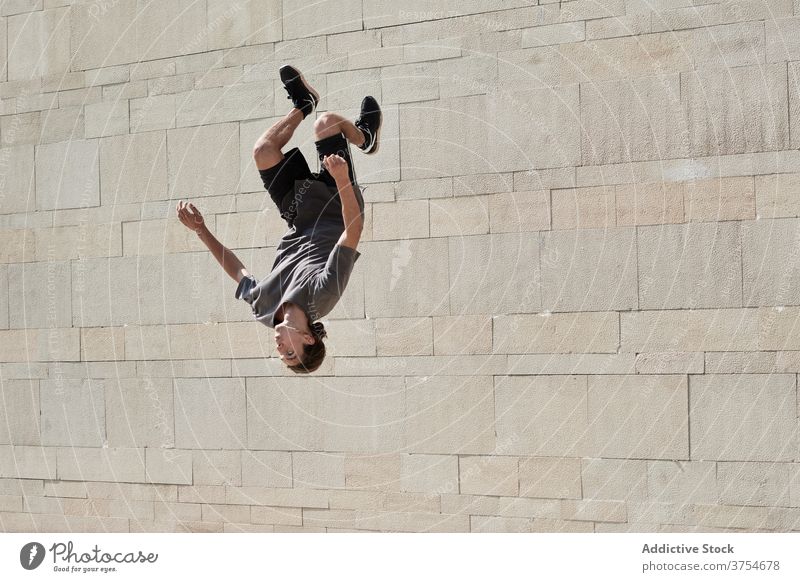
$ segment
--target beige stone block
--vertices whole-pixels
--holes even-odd
[[[705,357],[705,372],[710,374],[719,373],[768,373],[796,371],[795,358],[782,355],[779,361],[780,352],[729,352],[706,352]],[[784,352],[781,354],[794,354],[794,352]]]
[[[719,500],[720,504],[766,506],[770,507],[791,505],[790,498],[790,485],[794,465],[790,463],[777,463],[773,462],[763,463],[736,463],[722,462],[717,464],[716,483],[719,494]]]
[[[130,126],[129,115],[129,105],[127,100],[115,100],[92,104],[88,104],[84,107],[85,123],[85,134],[87,138],[109,136],[123,134],[127,134]]]
[[[73,6],[71,14],[71,45],[73,52],[72,68],[78,70],[135,62],[137,58],[135,38],[137,0],[122,0],[109,4],[87,3],[78,3]]]
[[[106,380],[88,379],[56,379],[41,380],[40,384],[42,444],[53,446],[72,446],[77,447],[102,446],[107,443],[104,389],[107,384]]]
[[[536,190],[534,191],[516,191],[509,193],[499,193],[489,196],[489,220],[491,232],[522,232],[544,230],[550,230],[550,218],[551,212],[549,190]]]
[[[142,480],[153,483],[184,485],[192,484],[193,480],[192,451],[167,448],[149,447],[144,449],[146,460],[146,476]]]
[[[657,352],[655,353],[641,353],[636,355],[636,373],[643,374],[678,374],[682,373],[691,374],[703,374],[705,365],[703,352]]]
[[[292,452],[292,467],[293,483],[295,487],[307,489],[336,489],[345,487],[345,456],[340,454],[309,452]]]
[[[688,157],[689,152],[684,134],[687,130],[687,120],[681,106],[680,80],[678,74],[670,74],[630,79],[597,82],[581,84],[580,114],[583,128],[581,135],[581,148],[584,164],[620,163],[632,160],[651,160]]]
[[[162,257],[169,253],[177,253],[206,250],[205,246],[196,233],[185,226],[174,216],[167,219],[153,220],[123,223],[123,233],[122,239],[124,243],[123,253],[126,257],[148,255],[156,255]],[[207,216],[200,202],[198,209],[203,214],[210,229],[214,229],[215,216]],[[220,240],[225,240],[227,247],[234,249],[239,248],[235,244],[227,245],[228,240],[218,231],[214,234]],[[265,242],[259,246],[266,246]]]
[[[406,396],[401,377],[362,377],[356,381],[346,378],[332,378],[310,385],[298,377],[285,377],[278,383],[271,379],[249,379],[247,389],[247,415],[248,449],[297,450],[343,452],[381,452],[396,451],[403,438]]]
[[[381,104],[382,120],[380,140],[380,148],[377,154],[364,157],[358,155],[358,149],[351,146],[351,157],[355,159],[356,179],[360,185],[365,186],[382,183],[399,181],[401,177],[401,165],[400,114],[399,105],[387,103]],[[340,114],[350,119],[354,119],[359,115],[360,98],[348,109],[339,110]],[[404,157],[403,166],[403,180],[406,176],[408,165]],[[404,140],[406,139],[404,126]]]
[[[0,477],[16,479],[56,479],[56,449],[45,447],[0,445]]]
[[[327,508],[329,492],[322,490],[287,488],[279,489],[256,487],[244,487],[240,488],[228,487],[225,490],[225,503],[231,505],[262,505],[284,507]]]
[[[195,377],[224,377],[232,375],[231,361],[226,359],[198,359],[194,360],[150,361],[137,362],[136,376],[147,378],[151,377],[170,378]]]
[[[200,127],[168,130],[167,147],[170,194],[172,198],[188,198],[232,193],[238,190],[239,175],[238,150],[238,125],[229,123]]]
[[[647,225],[673,223],[680,223],[684,221],[684,186],[679,183],[661,182],[640,183],[617,185],[615,189],[616,207],[616,225],[621,226]]]
[[[353,356],[374,356],[376,353],[375,320],[355,320],[339,319],[330,321],[322,320],[329,335],[325,340],[326,354],[330,357]]]
[[[384,203],[376,203],[372,205],[373,213],[373,240],[385,240],[415,238],[427,238],[430,232],[429,227],[429,205],[427,200],[412,200]]]
[[[797,443],[795,393],[796,384],[795,375],[783,374],[746,374],[732,375],[723,374],[691,377],[692,388],[690,392],[691,458],[718,460],[747,461],[788,461],[794,458]]]
[[[406,239],[398,241],[377,241],[364,244],[363,257],[358,261],[366,263],[360,266],[364,273],[365,286],[370,289],[365,298],[366,316],[371,317],[381,316],[388,317],[444,315],[449,313],[448,295],[450,287],[447,268],[442,265],[442,257],[447,256],[447,239]]]
[[[0,262],[5,263],[19,263],[27,261],[33,261],[35,258],[35,231],[31,229],[20,229],[2,232],[0,230]]]
[[[171,94],[164,95],[151,95],[145,98],[130,99],[130,133],[176,128],[176,96]]]
[[[519,496],[543,498],[581,498],[581,459],[554,459],[544,458],[528,458],[519,460]]]
[[[64,7],[8,17],[8,80],[23,79],[66,73],[70,66],[70,33],[71,21],[69,8]]]
[[[588,376],[588,402],[589,437],[592,449],[592,456],[598,457],[645,458],[664,458],[668,459],[689,458],[689,432],[687,402],[688,383],[684,375],[636,375],[632,376]]]
[[[82,208],[100,205],[98,161],[98,140],[82,140],[41,145],[36,147],[36,191],[37,209],[44,210],[75,208]]]
[[[451,236],[462,236],[488,233],[490,216],[489,209],[490,198],[486,196],[468,196],[470,197],[446,198],[434,200],[429,203],[430,231],[430,236],[434,237]]]
[[[638,460],[632,460],[591,458],[581,460],[581,488],[582,494],[586,499],[638,501],[644,500],[647,495],[648,478],[646,461]]]
[[[223,0],[208,0],[207,8],[208,50],[239,46],[243,44],[255,44],[272,42],[282,40],[282,5],[280,0],[271,0],[264,2],[249,0],[241,4],[233,5]]]
[[[366,490],[398,490],[400,486],[403,461],[400,455],[347,454],[345,460],[345,482],[347,489]]]
[[[212,378],[207,380],[176,379],[174,397],[176,446],[188,449],[241,449],[247,440],[246,425],[245,383],[243,379],[231,378]]]
[[[451,314],[502,314],[537,309],[541,306],[540,271],[539,263],[540,245],[538,237],[532,237],[525,233],[502,233],[486,235],[468,236],[449,239],[449,258]]]
[[[146,256],[90,259],[72,264],[72,321],[75,326],[102,326],[126,324],[140,325],[191,322],[195,327],[170,328],[169,333],[163,329],[129,329],[126,333],[126,356],[130,359],[196,359],[196,346],[203,341],[205,358],[228,357],[234,351],[241,355],[268,356],[273,347],[269,343],[245,347],[246,342],[256,338],[257,333],[267,331],[249,322],[244,336],[233,338],[222,338],[226,324],[209,325],[201,322],[223,322],[241,314],[241,320],[252,318],[252,313],[234,298],[235,282],[228,277],[208,251],[202,254],[192,253],[163,254]],[[179,352],[167,357],[166,353],[159,354],[157,343],[142,343],[143,334],[154,339],[160,337],[160,345],[170,341]],[[247,257],[240,257],[248,265]]]
[[[653,16],[653,30],[676,30],[684,28],[709,27],[720,24],[741,21],[772,19],[778,17],[792,15],[791,0],[770,0],[766,1],[740,0],[725,10],[718,5],[711,4],[675,6],[668,10],[660,10]]]
[[[61,361],[78,361],[80,357],[80,341],[79,330],[74,328],[51,328],[46,330],[28,329],[0,331],[0,361],[4,362]]]
[[[552,229],[610,228],[616,225],[615,190],[613,186],[602,186],[574,189],[551,189],[552,207]]]
[[[241,485],[248,487],[292,487],[293,480],[292,469],[292,453],[276,451],[254,451],[246,450],[241,452]]]
[[[788,217],[800,217],[800,174],[794,173],[779,174],[755,176],[756,216],[761,219]]]
[[[636,354],[528,354],[526,355],[509,355],[507,373],[515,375],[545,374],[636,374],[635,363]]]
[[[188,503],[225,503],[227,494],[228,488],[224,486],[187,486],[177,485],[178,497],[178,501]]]
[[[122,252],[122,224],[116,223],[94,224],[87,221],[77,226],[54,227],[34,229],[36,259],[40,261],[47,261],[79,259],[103,256],[120,256]]]
[[[454,495],[442,494],[442,512],[455,514],[492,515],[507,517],[532,517],[557,518],[561,516],[560,500],[552,500],[512,497],[472,496],[466,495]]]
[[[242,452],[237,450],[214,451],[210,450],[196,450],[192,453],[192,480],[194,485],[219,485],[242,486]]]
[[[476,95],[488,93],[497,87],[498,65],[498,60],[495,54],[483,54],[478,52],[438,61],[439,75],[439,94],[441,98],[446,98],[471,95]]]
[[[225,241],[225,246],[231,249],[254,247],[265,247],[272,241],[280,238],[287,228],[287,224],[282,220],[278,223],[272,220],[277,213],[277,208],[267,208],[261,212],[240,212],[216,215],[216,233],[217,239]],[[281,226],[280,232],[276,229]]]
[[[554,311],[592,311],[633,309],[637,307],[636,284],[637,273],[634,258],[636,254],[636,229],[625,227],[624,228],[545,232],[541,234],[541,258],[542,303],[544,308]]]
[[[744,351],[758,349],[757,344],[766,340],[759,336],[759,314],[757,309],[708,309],[690,310],[656,310],[621,314],[621,348],[623,352],[713,351]]]
[[[432,533],[469,532],[469,516],[452,515],[424,512],[390,512],[356,511],[355,526],[359,529],[365,529],[377,531],[398,532]]]
[[[47,364],[43,364],[30,362],[0,364],[0,371],[3,375],[3,378],[8,380],[15,379],[40,379],[47,378],[49,373]]]
[[[642,35],[651,32],[651,19],[649,13],[631,13],[619,16],[615,16],[593,19],[586,22],[585,39],[592,40],[622,36]]]
[[[0,184],[2,184],[2,193],[0,193],[0,214],[23,212],[34,212],[36,204],[34,170],[34,145],[22,145],[14,147],[3,147],[0,151]],[[3,144],[8,143],[7,128],[2,128]]]
[[[272,507],[254,506],[251,509],[251,519],[254,524],[265,524],[282,525],[299,526],[303,524],[301,508]]]
[[[759,306],[774,305],[779,306],[796,304],[799,297],[797,285],[800,281],[800,272],[796,260],[800,239],[800,219],[789,218],[785,219],[767,219],[742,223],[742,257],[744,306]]]
[[[401,491],[428,493],[456,493],[459,489],[459,460],[457,456],[449,455],[435,455],[414,454],[400,456],[399,487]]]
[[[489,316],[477,315],[461,315],[457,316],[433,317],[433,347],[435,355],[463,355],[486,354],[490,353],[492,349],[492,320]]]
[[[145,501],[173,502],[177,500],[177,485],[157,485],[146,483],[128,483],[112,482],[108,483],[100,482],[87,482],[82,484],[85,488],[88,498],[113,499],[129,499]]]
[[[800,59],[800,42],[794,32],[800,21],[800,16],[796,16],[792,17],[791,14],[787,14],[777,19],[774,15],[766,18],[764,23],[765,27],[765,37],[766,63],[790,61]]]
[[[422,178],[479,173],[492,173],[544,167],[580,165],[580,137],[575,112],[578,107],[578,85],[550,89],[535,89],[499,95],[481,95],[440,99],[435,109],[424,105],[403,105],[404,138],[401,145],[401,154],[403,161],[403,178]],[[453,148],[454,143],[467,145]]]
[[[536,313],[493,317],[493,353],[617,353],[620,339],[620,327],[618,314],[614,312],[588,312],[584,313]],[[624,353],[635,350],[624,349]]]
[[[755,200],[754,181],[752,177],[737,177],[735,178],[715,178],[703,180],[690,181],[685,184],[685,200],[684,204],[687,221],[715,221],[738,220],[753,220],[755,216]]]
[[[60,447],[52,451],[57,452],[58,470],[58,478],[63,480],[84,481],[141,482],[145,480],[145,458],[144,449],[87,448],[71,447]]]
[[[165,131],[154,131],[127,136],[111,137],[100,141],[100,167],[101,193],[103,201],[108,204],[139,203],[150,200],[160,200],[168,197],[167,168],[167,144]]]
[[[608,501],[583,499],[581,500],[562,500],[561,505],[562,513],[561,517],[566,520],[609,522],[623,522],[627,521],[626,503],[619,501]]]
[[[116,361],[124,359],[124,334],[125,332],[123,327],[102,327],[98,328],[83,328],[80,330],[81,344],[81,360],[86,361],[95,361],[99,360],[110,361]]]
[[[498,517],[491,516],[470,516],[470,532],[487,533],[531,533],[532,520],[524,518]]]
[[[135,360],[150,359],[191,359],[197,355],[197,344],[202,341],[205,355],[211,358],[259,358],[259,362],[264,366],[266,357],[271,355],[272,347],[268,350],[264,345],[263,330],[255,326],[251,321],[237,323],[180,325],[170,326],[130,326],[126,331],[126,358]],[[286,367],[276,358],[268,358],[267,367],[271,375],[278,375]]]
[[[70,327],[72,316],[70,297],[70,274],[68,262],[59,262],[58,261],[8,265],[9,328],[37,328]]]
[[[360,358],[338,358],[336,366],[337,374],[341,376],[434,376],[439,375],[462,376],[504,374],[507,368],[506,355],[477,355],[419,356]]]
[[[639,292],[639,306],[643,309],[734,307],[742,306],[742,245],[740,241],[739,222],[723,223],[697,223],[681,225],[647,226],[638,229]]]
[[[4,414],[0,418],[0,443],[19,446],[24,445],[37,446],[41,444],[39,381],[23,379],[4,379],[0,389],[0,399],[3,403]]]
[[[576,22],[567,22],[527,28],[522,31],[521,44],[522,48],[545,46],[549,46],[572,42],[577,42],[585,40],[586,32],[586,23],[582,21]],[[562,8],[564,12],[571,10],[565,6]],[[607,13],[602,16],[610,16]]]
[[[523,377],[502,377],[497,379],[495,385],[495,423],[498,443],[502,443],[505,454],[556,456],[570,455],[579,456],[588,450],[586,378],[582,376],[529,376]]]
[[[453,197],[453,181],[452,177],[445,177],[443,178],[433,178],[413,180],[403,180],[393,184],[393,194],[389,201],[396,199],[401,200],[441,198]]]
[[[428,63],[415,63],[395,65],[381,68],[380,72],[381,80],[381,94],[385,103],[402,103],[434,100],[439,98],[438,76],[439,70],[436,62]]]
[[[40,143],[41,135],[41,114],[38,110],[34,112],[3,115],[0,119],[0,130],[2,134],[2,143],[4,147]]]
[[[403,317],[401,318],[376,318],[375,323],[375,332],[377,351],[377,355],[381,356],[404,355],[432,355],[433,349],[432,322],[431,318],[419,318]]]
[[[178,127],[195,126],[236,121],[243,119],[261,118],[274,114],[273,80],[248,83],[238,83],[230,86],[205,89],[196,89],[180,95],[176,100],[176,123]]]
[[[192,503],[157,502],[153,503],[155,521],[170,522],[201,521],[201,505]]]
[[[168,378],[127,378],[105,384],[105,393],[108,439],[109,446],[123,448],[146,447],[173,447],[175,442],[172,380]]]
[[[728,69],[703,71],[701,75],[690,73],[681,76],[681,101],[685,103],[688,126],[688,135],[692,155],[713,155],[760,151],[782,150],[789,146],[789,130],[786,69],[783,64],[745,66]]]
[[[370,64],[370,68],[361,68],[355,71],[349,70],[332,72],[326,75],[327,94],[325,95],[326,109],[331,111],[352,110],[357,114],[362,98],[366,95],[372,95],[383,105],[381,89],[381,69],[374,64]],[[383,127],[381,133],[381,143],[385,135]],[[313,83],[312,79],[308,79],[309,83]]]
[[[405,449],[409,452],[448,454],[454,453],[477,454],[492,452],[495,446],[494,415],[494,402],[491,378],[487,376],[467,377],[442,376],[410,379],[406,391],[406,421],[403,425]]]
[[[538,192],[540,195],[549,194],[549,189],[554,188],[566,188],[576,186],[576,168],[559,168],[531,169],[523,171],[514,172],[512,175],[512,183],[513,191],[518,192]]]
[[[202,517],[203,521],[234,523],[250,523],[250,507],[245,506],[212,505],[206,504],[201,505],[202,513]]]
[[[664,461],[647,461],[647,499],[663,503],[703,503],[716,504],[719,500],[715,483],[717,468],[716,463],[703,461],[664,460]]]
[[[325,4],[314,7],[310,6],[300,6],[284,0],[283,4],[284,26],[284,38],[288,39],[338,33],[362,29],[362,5],[359,1],[349,0],[330,5]]]
[[[520,478],[518,471],[518,462],[516,457],[467,456],[459,458],[459,492],[466,494],[491,495],[502,495],[515,496],[521,493],[519,488]]]
[[[208,49],[208,33],[205,5],[188,0],[181,0],[164,4],[160,3],[148,3],[138,0],[137,4],[136,43],[136,50],[139,60],[149,60],[180,55],[202,52]]]
[[[757,310],[758,320],[757,350],[800,350],[800,344],[797,340],[797,334],[793,331],[800,309],[794,306],[788,307],[777,306],[769,308],[761,308]]]
[[[8,267],[5,265],[0,265],[0,329],[9,329],[9,303],[8,280]],[[9,376],[3,376],[7,378]]]

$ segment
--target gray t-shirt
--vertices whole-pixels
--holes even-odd
[[[275,260],[270,275],[258,281],[251,275],[240,280],[234,297],[250,303],[255,319],[268,326],[274,328],[276,324],[274,320],[276,312],[284,302],[292,302],[306,310],[312,322],[326,316],[339,301],[347,285],[355,263],[361,253],[357,250],[337,244],[344,229],[338,192],[321,182],[313,182],[310,189],[307,183],[305,194],[313,197],[314,201],[326,201],[321,212],[318,204],[303,204],[313,215],[304,215],[300,212],[292,227],[283,235],[277,247]],[[360,187],[353,185],[363,215],[364,205]]]

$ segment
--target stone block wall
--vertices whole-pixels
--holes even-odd
[[[800,530],[800,457],[798,385],[800,370],[800,17],[799,0],[588,0],[332,1],[301,3],[277,0],[2,0],[0,9],[0,317],[0,531],[178,531],[211,532],[421,531],[598,532]],[[297,377],[277,360],[272,335],[234,295],[235,284],[175,216],[176,200],[189,198],[203,211],[212,230],[260,278],[267,274],[284,226],[259,179],[251,157],[253,142],[289,108],[276,71],[283,62],[297,65],[323,96],[318,113],[332,109],[354,118],[363,94],[374,94],[385,110],[381,151],[372,157],[353,150],[367,205],[361,255],[342,301],[326,319],[329,357],[316,375]],[[315,161],[310,119],[289,142]]]

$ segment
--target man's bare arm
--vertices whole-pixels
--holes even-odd
[[[340,238],[337,244],[355,249],[357,248],[363,229],[363,217],[352,185],[348,178],[346,182],[341,184],[337,181],[337,186],[342,204],[342,213],[345,229]]]
[[[203,225],[204,226],[196,231],[200,239],[206,246],[228,275],[238,283],[241,279],[250,275],[250,274],[235,254],[230,250],[220,243],[207,227]]]
[[[238,283],[242,278],[250,275],[236,255],[219,242],[209,230],[200,211],[192,203],[184,203],[181,199],[176,208],[179,220],[188,228],[194,231],[207,247],[229,276]]]

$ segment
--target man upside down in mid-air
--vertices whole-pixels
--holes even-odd
[[[234,254],[220,243],[209,230],[199,210],[193,204],[180,200],[177,206],[178,217],[183,224],[195,231],[227,273],[239,284],[234,297],[250,303],[255,320],[275,329],[276,350],[281,360],[296,373],[309,373],[317,369],[324,360],[326,332],[320,318],[328,314],[340,299],[360,254],[357,249],[363,226],[364,202],[349,153],[349,142],[371,155],[378,151],[382,115],[377,101],[369,95],[362,100],[360,116],[354,123],[335,113],[325,112],[314,122],[315,144],[321,167],[320,172],[312,172],[300,150],[295,147],[284,154],[281,150],[288,142],[301,121],[315,110],[320,97],[297,69],[285,64],[280,70],[281,79],[294,106],[288,114],[263,133],[254,146],[254,160],[264,185],[289,227],[277,246],[276,257],[270,274],[259,281],[254,278]]]

